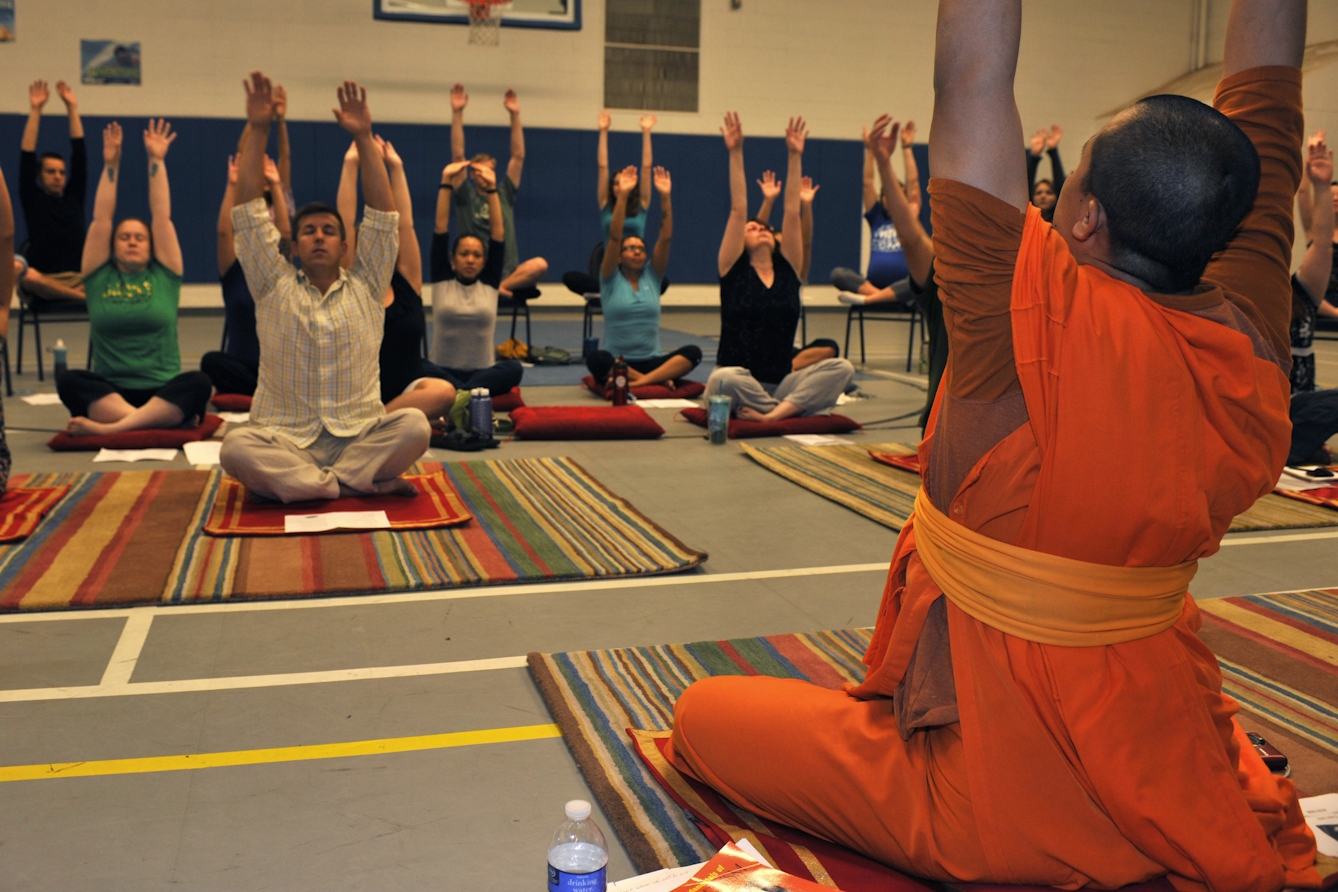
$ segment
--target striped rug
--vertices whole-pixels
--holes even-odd
[[[745,454],[762,466],[799,485],[888,527],[899,530],[909,517],[921,478],[913,472],[875,461],[869,452],[912,455],[914,448],[899,444],[815,446],[756,446],[740,442]],[[1234,532],[1338,526],[1338,511],[1269,493],[1259,500],[1248,510],[1234,519],[1229,531]]]
[[[661,748],[677,697],[693,681],[713,675],[765,675],[804,679],[831,689],[863,678],[862,656],[871,632],[858,629],[584,652],[528,655],[530,670],[576,761],[639,871],[703,861],[720,846],[719,834],[779,850],[787,870],[816,878],[817,869],[804,873],[793,865],[813,855],[832,876],[868,861],[831,857],[822,841],[787,836],[779,827],[735,807],[674,770],[662,757]],[[1263,735],[1292,760],[1294,782],[1304,795],[1338,790],[1338,589],[1199,601],[1205,620],[1201,636],[1220,658],[1226,693],[1241,703],[1240,724]]]
[[[33,475],[16,475],[8,481],[8,487],[0,496],[0,543],[14,542],[24,539],[32,533],[45,515],[66,496],[69,489],[67,485],[34,487],[28,484]]]
[[[70,493],[24,543],[0,546],[0,610],[34,610],[428,590],[447,587],[580,578],[608,578],[676,572],[699,565],[707,555],[682,544],[567,458],[421,464],[417,473],[445,473],[474,520],[455,528],[273,537],[214,537],[204,533],[204,523],[223,479],[219,471],[136,471],[101,474],[44,475],[30,485],[70,484]]]

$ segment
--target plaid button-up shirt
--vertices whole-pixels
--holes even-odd
[[[284,436],[303,449],[317,439],[323,428],[338,437],[354,436],[386,411],[380,400],[379,353],[384,324],[383,298],[392,277],[398,250],[398,213],[367,208],[359,231],[356,260],[323,295],[279,253],[280,234],[269,219],[264,199],[255,199],[232,209],[236,252],[255,302],[260,355],[258,383],[251,411],[251,423]]]

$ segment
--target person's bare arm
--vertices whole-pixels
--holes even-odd
[[[221,203],[217,225],[217,245],[218,267],[220,276],[226,273],[236,259],[231,211],[235,203],[238,160],[236,155],[228,157],[228,175],[224,195]]]
[[[729,156],[729,172],[731,207],[718,256],[718,269],[721,276],[725,275],[738,260],[745,248],[744,233],[747,217],[747,194],[743,152],[743,134],[738,112],[727,112],[721,130]]]
[[[601,111],[598,120],[599,131],[597,153],[597,199],[601,212],[609,201],[609,169],[608,138],[611,121],[610,113],[606,109]]]
[[[148,164],[149,205],[154,257],[158,262],[178,276],[183,273],[183,259],[177,233],[171,217],[170,187],[165,159],[171,144],[175,141],[177,134],[172,132],[170,124],[163,119],[151,120],[143,135]]]
[[[275,84],[272,93],[272,116],[277,128],[277,168],[282,191],[286,200],[292,200],[291,150],[286,122],[287,101],[286,90],[282,84]],[[281,235],[284,229],[280,226]]]
[[[272,204],[275,219],[274,224],[280,235],[280,252],[286,257],[291,257],[292,223],[289,213],[289,205],[284,192],[281,174],[277,165],[266,156],[265,163],[265,176],[270,188]]]
[[[867,213],[879,199],[879,192],[875,180],[875,169],[873,155],[870,140],[870,132],[868,127],[863,127],[862,132],[862,141],[864,145],[862,177],[863,212]]]
[[[346,269],[351,267],[356,256],[358,180],[360,160],[357,144],[353,142],[349,147],[344,157],[336,197],[336,207],[345,226],[344,250],[340,260],[341,266]]]
[[[525,157],[525,145],[518,98],[514,90],[507,89],[504,99],[504,105],[510,115],[510,156],[507,169],[507,175],[513,186],[519,188],[521,180]]]
[[[456,180],[469,167],[469,162],[465,160],[452,161],[445,167],[442,172],[436,207],[434,232],[438,234],[444,234],[448,232],[454,184]]]
[[[1332,244],[1334,229],[1334,216],[1332,200],[1333,156],[1321,132],[1319,142],[1312,141],[1308,148],[1306,175],[1308,182],[1300,190],[1305,193],[1307,184],[1313,192],[1313,211],[1312,224],[1308,232],[1310,242],[1296,275],[1299,281],[1314,298],[1321,301],[1329,285],[1332,266]]]
[[[389,141],[376,137],[387,168],[395,207],[399,214],[399,246],[397,258],[397,269],[417,293],[422,291],[422,264],[421,251],[414,228],[411,195],[402,159]]]
[[[1296,0],[1233,0],[1229,17],[1223,59],[1223,78],[1254,67],[1273,66],[1300,67],[1304,50],[1307,18],[1307,3]]]
[[[775,201],[781,195],[783,183],[776,178],[773,171],[763,171],[762,177],[756,181],[761,190],[763,198],[755,217],[769,224]]]
[[[41,116],[45,105],[51,95],[46,81],[38,80],[30,84],[29,91],[30,109],[21,140],[21,152],[35,152],[39,133]]]
[[[1303,181],[1297,192],[1297,221],[1301,230],[1307,233],[1311,230],[1313,218],[1313,204],[1309,184]]]
[[[236,204],[241,205],[262,197],[264,185],[264,158],[272,117],[272,84],[260,71],[255,71],[243,82],[246,90],[246,107],[248,130],[239,145],[238,173],[236,191]]]
[[[918,172],[918,167],[914,156],[913,145],[917,131],[914,121],[908,120],[901,130],[901,142],[905,175],[905,182],[903,188],[905,198],[907,203],[918,218],[922,204],[922,198]]]
[[[77,99],[72,89],[64,80],[57,81],[56,88],[57,92],[66,108],[69,126],[69,136],[71,140],[82,139],[85,135],[81,117],[79,112]]]
[[[801,211],[800,215],[803,244],[803,262],[799,273],[801,281],[806,283],[811,269],[813,234],[813,218],[812,205],[820,186],[815,185],[810,177],[806,176],[802,178],[800,197],[800,203]]]
[[[489,237],[491,242],[502,242],[505,237],[505,222],[502,214],[495,169],[485,165],[476,168],[478,179],[476,183],[479,192],[484,195],[489,209]]]
[[[640,176],[640,200],[642,209],[649,209],[652,196],[653,174],[652,130],[657,122],[657,116],[653,114],[645,114],[640,117],[639,123],[642,135],[642,154]]]
[[[110,257],[112,232],[116,205],[122,142],[122,131],[119,123],[113,122],[104,128],[103,137],[104,170],[100,178],[95,196],[93,218],[86,236],[81,263],[82,275],[87,276],[105,263]]]
[[[601,279],[607,279],[612,276],[619,263],[628,198],[633,190],[637,188],[638,173],[635,167],[630,166],[619,172],[614,185],[614,204],[610,223],[609,234],[601,264]]]
[[[782,239],[781,253],[797,273],[802,269],[804,260],[803,239],[794,239],[793,234],[801,231],[800,198],[803,178],[802,167],[802,157],[807,135],[806,125],[802,117],[790,118],[786,132],[786,141],[788,156],[787,182],[784,193],[783,232],[790,233],[791,237]]]
[[[923,286],[927,283],[934,254],[933,242],[920,223],[918,209],[911,206],[902,190],[894,188],[884,192],[884,203],[896,229],[906,258],[909,272],[916,283]],[[898,139],[898,125],[887,116],[882,116],[875,123],[872,138],[874,160],[883,172],[884,182],[892,175],[890,158]],[[907,171],[908,180],[912,175],[912,171]]]
[[[653,268],[660,277],[664,276],[669,259],[673,232],[673,217],[671,199],[672,183],[670,173],[662,167],[653,168],[654,186],[660,197],[661,215],[657,240],[651,260]]]
[[[386,168],[372,137],[372,119],[366,99],[366,90],[353,81],[345,81],[338,93],[340,108],[332,110],[339,125],[352,135],[359,151],[362,188],[366,206],[379,211],[391,212],[395,209]]]
[[[456,83],[452,88],[450,95],[452,111],[451,136],[452,161],[460,161],[465,159],[465,139],[464,135],[463,114],[468,102],[468,96],[462,84]]]
[[[15,223],[12,202],[2,170],[0,170],[0,295],[12,295],[14,291],[14,269]],[[0,300],[0,337],[7,338],[11,300]]]
[[[935,101],[930,144],[930,167],[935,177],[953,180],[978,188],[1021,210],[1028,204],[1024,158],[1017,154],[1016,147],[1024,141],[1014,93],[1014,81],[1021,30],[1021,0],[942,0],[939,6],[934,73]]]

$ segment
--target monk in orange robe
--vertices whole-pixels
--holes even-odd
[[[1201,617],[1187,589],[1198,560],[1215,552],[1232,519],[1273,487],[1288,453],[1288,337],[1292,199],[1300,177],[1302,57],[1306,12],[1303,0],[1235,0],[1229,21],[1223,76],[1212,108],[1182,97],[1153,97],[1118,115],[1088,143],[1059,200],[1053,227],[1028,205],[1013,84],[1020,34],[1020,0],[940,0],[930,190],[939,283],[951,345],[948,370],[920,452],[925,484],[897,545],[861,684],[839,693],[792,680],[721,676],[693,684],[677,703],[670,756],[675,766],[758,814],[840,843],[907,872],[936,879],[1112,889],[1165,874],[1179,890],[1265,890],[1319,886],[1315,845],[1290,782],[1270,774],[1241,731],[1214,656],[1196,637]]]

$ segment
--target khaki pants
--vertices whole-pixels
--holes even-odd
[[[337,437],[324,430],[316,440],[304,449],[279,434],[248,426],[227,433],[220,452],[221,467],[256,495],[285,502],[337,498],[343,495],[368,495],[406,491],[410,484],[397,478],[427,451],[432,431],[425,415],[418,409],[401,409],[373,421],[354,437]]]

